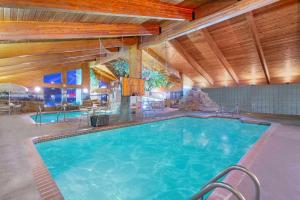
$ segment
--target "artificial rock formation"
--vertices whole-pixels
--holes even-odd
[[[210,98],[207,93],[205,93],[199,88],[193,87],[195,88],[192,88],[188,95],[183,98],[180,102],[179,107],[181,110],[188,111],[218,111],[219,109],[219,105],[217,104],[212,100]]]

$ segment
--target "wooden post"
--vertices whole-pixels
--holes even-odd
[[[141,78],[142,76],[142,50],[138,49],[138,44],[136,44],[129,47],[129,77],[132,78]]]
[[[136,44],[129,47],[129,76],[130,78],[134,78],[141,79],[142,77],[142,50],[138,48],[138,44]],[[135,112],[136,116],[140,116],[140,115],[142,112],[142,97],[140,96],[137,96],[132,98],[135,98]]]
[[[137,44],[130,46],[128,51],[129,55],[129,77],[132,78],[142,78],[142,50],[138,49],[138,44]],[[120,107],[121,115],[120,120],[122,121],[126,121],[131,120],[130,109],[130,103],[131,105],[130,99],[131,97],[122,96],[121,99],[121,109]],[[135,112],[136,114],[141,113],[141,97],[137,96],[136,95],[135,105],[136,103],[136,108]]]
[[[89,63],[87,62],[83,64],[82,65],[82,87],[83,89],[86,88],[89,90],[90,90],[90,70]]]

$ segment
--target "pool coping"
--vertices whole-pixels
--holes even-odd
[[[260,138],[252,146],[240,160],[237,164],[243,166],[249,169],[252,165],[262,149],[265,143],[267,143],[269,139],[280,125],[279,123],[271,123],[270,127],[266,130]],[[244,172],[243,174],[239,171],[231,171],[225,178],[222,182],[228,183],[229,184],[235,188],[237,188],[241,183],[243,179],[247,177],[247,176]],[[226,190],[222,189],[217,189],[209,196],[208,200],[226,200],[230,199],[233,195],[232,193]],[[254,185],[250,187],[254,187]]]
[[[70,137],[81,135],[97,133],[97,132],[102,131],[109,130],[131,126],[145,124],[160,121],[178,118],[182,117],[205,118],[222,118],[235,119],[245,123],[250,123],[262,125],[271,125],[268,129],[240,160],[238,164],[243,166],[249,168],[263,145],[271,135],[275,126],[279,124],[251,118],[245,118],[241,116],[225,116],[213,114],[204,116],[202,116],[191,114],[180,114],[167,117],[160,117],[152,118],[141,121],[121,123],[115,125],[111,125],[102,127],[83,129],[74,132],[74,130],[69,130],[58,134],[41,136],[30,138],[25,141],[27,149],[29,162],[31,166],[33,175],[37,190],[39,191],[42,200],[63,200],[64,198],[62,194],[54,180],[52,179],[51,175],[36,148],[34,145],[38,143]],[[242,176],[234,171],[225,178],[224,182],[237,186],[241,182],[244,176]],[[210,195],[209,200],[216,200],[222,197],[222,199],[230,199],[231,194],[223,190],[217,189]]]

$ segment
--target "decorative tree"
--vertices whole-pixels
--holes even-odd
[[[91,89],[98,88],[99,84],[99,81],[96,77],[93,69],[91,67],[90,70],[90,87]]]
[[[146,68],[143,68],[142,75],[142,77],[145,81],[145,89],[146,91],[150,91],[155,88],[163,87],[168,88],[172,84],[168,79],[168,77],[161,72]]]
[[[142,77],[145,81],[145,89],[146,91],[150,91],[155,88],[163,87],[167,88],[171,86],[172,84],[172,82],[170,82],[167,75],[160,71],[158,71],[144,67],[143,68],[142,73]],[[128,77],[129,75],[129,66],[128,62],[124,60],[119,60],[121,61],[118,61],[113,64],[113,68],[115,73],[118,77]]]
[[[123,60],[120,60],[118,61],[113,64],[113,68],[115,73],[118,77],[128,77],[129,75],[129,65],[127,61]]]

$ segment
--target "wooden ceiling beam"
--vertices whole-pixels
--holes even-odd
[[[109,55],[106,57],[99,59],[101,60],[97,59],[95,64],[100,64],[102,65],[114,60],[121,58],[128,59],[128,51],[127,49],[123,49],[122,51],[122,48],[119,52],[115,53],[113,53]]]
[[[35,8],[45,9],[51,11],[61,11],[65,12],[78,13],[98,15],[119,16],[130,17],[138,17],[154,19],[175,20],[192,20],[192,9],[180,7],[175,5],[158,1],[148,0],[88,0],[90,1],[82,0],[44,0],[13,0],[15,1],[7,0],[0,0],[0,7],[23,8]]]
[[[147,50],[143,50],[154,59],[159,62],[162,66],[167,66],[171,68],[173,70],[177,69],[173,67],[170,63],[171,62],[168,62],[154,51],[153,49],[149,48],[145,49]]]
[[[36,55],[40,55],[56,53],[70,52],[87,50],[100,48],[100,43],[106,48],[111,48],[129,46],[134,44],[138,42],[138,39],[135,37],[132,38],[127,38],[119,39],[121,38],[108,39],[94,40],[96,39],[90,40],[81,40],[61,41],[43,42],[39,42],[5,43],[0,44],[0,59],[21,56]]]
[[[39,40],[62,39],[73,39],[110,37],[131,36],[136,36],[155,35],[159,34],[160,30],[159,25],[155,24],[146,24],[142,25],[136,24],[109,24],[87,23],[73,23],[51,22],[24,21],[23,21],[2,21],[0,24],[0,40],[8,40],[12,41],[25,40]]]
[[[53,67],[48,67],[50,68],[44,67],[37,67],[37,66],[25,69],[21,69],[17,71],[9,71],[6,73],[0,73],[0,79],[5,79],[10,77],[14,77],[15,75],[26,74],[33,72],[40,71],[46,73],[51,72],[49,73],[56,72],[61,72],[61,68],[75,69],[80,68],[81,65],[87,62],[88,61],[77,61],[79,62],[74,61],[74,62],[59,64],[58,64]]]
[[[156,36],[145,37],[142,44],[140,44],[140,48],[144,48],[167,41],[171,40],[190,33],[200,30],[207,27],[241,15],[251,11],[268,5],[277,2],[281,0],[241,0],[243,1],[238,1],[230,6],[215,12],[213,14],[203,17],[198,18],[190,22],[184,22],[176,24],[171,23],[165,27],[162,27],[161,34]]]
[[[144,51],[154,59],[160,63],[161,65],[165,66],[167,64],[166,60],[159,56],[153,49],[149,48],[145,49]]]
[[[254,17],[252,12],[250,12],[246,14],[246,18],[250,29],[251,34],[253,38],[258,55],[264,72],[264,74],[266,78],[267,83],[270,84],[271,82],[268,66],[266,62],[265,56],[263,51],[262,47],[258,34],[257,28],[256,26]]]
[[[220,62],[224,67],[228,73],[235,82],[238,86],[239,84],[239,79],[237,75],[234,71],[232,67],[225,57],[221,50],[220,50],[218,46],[207,29],[203,29],[202,32],[206,40],[206,41],[210,47],[212,51],[216,56]]]
[[[59,65],[77,62],[89,61],[96,60],[96,58],[100,56],[99,53],[97,54],[87,55],[70,57],[64,58],[59,58],[51,60],[48,60],[48,62],[25,63],[3,67],[0,68],[0,76],[10,74],[19,72],[23,72],[27,70],[37,69],[42,68],[48,67],[49,68],[57,66],[55,65]]]
[[[175,50],[193,67],[195,71],[197,71],[201,76],[205,78],[207,82],[211,85],[214,85],[214,80],[212,78],[203,68],[190,54],[190,53],[186,51],[184,47],[182,46],[178,40],[174,39],[175,40],[171,40],[170,43]]]
[[[17,65],[25,63],[31,63],[31,64],[47,62],[72,57],[90,55],[95,55],[99,54],[104,55],[110,54],[114,52],[118,52],[119,48],[115,47],[117,48],[109,48],[110,52],[106,53],[107,52],[102,52],[98,49],[85,50],[79,51],[70,51],[58,53],[49,54],[37,55],[21,56],[6,58],[0,59],[0,69],[6,67]]]

